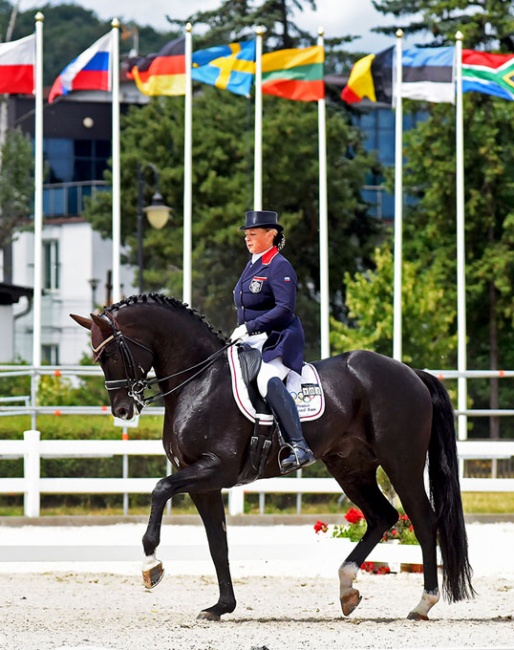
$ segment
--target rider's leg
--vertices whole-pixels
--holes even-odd
[[[279,425],[282,434],[290,449],[290,453],[280,462],[281,472],[285,473],[313,463],[315,459],[303,436],[301,425],[297,409],[293,399],[282,381],[290,371],[282,362],[281,357],[267,363],[263,362],[257,378],[257,382],[260,393],[267,401]]]

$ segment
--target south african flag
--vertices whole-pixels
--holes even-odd
[[[514,54],[493,54],[471,50],[462,50],[462,64],[463,92],[473,91],[500,97],[514,102]]]

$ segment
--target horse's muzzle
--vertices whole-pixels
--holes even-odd
[[[136,402],[131,399],[125,399],[120,404],[111,403],[111,409],[113,416],[122,420],[131,420],[134,416],[139,415],[142,409],[140,405]]]

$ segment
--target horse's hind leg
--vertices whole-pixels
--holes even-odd
[[[348,459],[335,458],[323,460],[330,472],[342,487],[346,494],[361,510],[366,518],[367,526],[366,532],[339,569],[340,599],[343,614],[347,616],[353,612],[361,600],[360,592],[353,587],[353,582],[362,564],[376,545],[382,538],[384,534],[398,519],[398,513],[395,509],[387,500],[379,489],[376,478],[376,466],[370,466],[364,471],[357,471],[348,463]],[[362,464],[363,460],[358,460]]]
[[[408,618],[414,620],[428,620],[428,612],[440,599],[438,584],[436,534],[437,526],[435,514],[427,496],[421,475],[419,480],[406,482],[401,474],[400,478],[395,480],[391,479],[404,508],[413,525],[414,531],[422,551],[424,579],[424,588],[421,599],[415,608],[408,614]]]
[[[212,493],[192,494],[190,495],[196,506],[204,524],[207,535],[210,551],[216,570],[219,588],[219,599],[216,605],[201,611],[197,618],[215,621],[220,620],[220,616],[234,611],[236,603],[229,566],[225,514],[221,491]]]

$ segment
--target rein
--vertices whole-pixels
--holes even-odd
[[[213,364],[218,357],[235,343],[230,342],[204,360],[190,367],[165,377],[152,379],[145,382],[147,388],[153,385],[153,384],[171,379],[198,368],[199,370],[176,386],[168,391],[156,393],[148,397],[143,399],[145,406],[157,400],[158,398],[167,396],[182,388],[194,379]]]
[[[165,397],[184,387],[214,363],[218,357],[235,343],[230,342],[199,363],[162,378],[144,379],[136,379],[136,366],[131,352],[127,342],[128,341],[142,348],[153,356],[153,352],[146,346],[122,333],[116,320],[111,313],[105,312],[102,316],[108,321],[113,330],[113,334],[101,342],[97,347],[93,347],[94,360],[98,361],[105,347],[113,342],[118,343],[127,377],[121,380],[105,380],[105,388],[109,391],[126,388],[129,396],[143,408],[160,398]],[[143,393],[155,384],[161,382],[178,377],[193,370],[198,371],[168,391],[155,393],[145,398]]]

